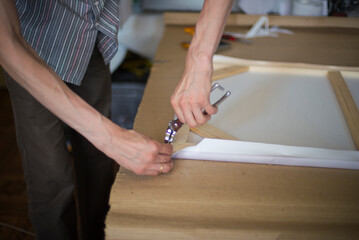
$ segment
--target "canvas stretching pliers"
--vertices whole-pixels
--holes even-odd
[[[178,119],[176,115],[174,115],[174,119],[169,122],[167,130],[165,135],[164,142],[167,143],[172,143],[174,140],[174,138],[179,129],[182,127],[183,123]],[[216,107],[224,101],[231,93],[230,91],[226,91],[224,95],[221,96],[212,106]],[[225,90],[222,86],[217,83],[216,83],[212,86],[211,91],[212,92],[216,89],[218,89],[222,91],[225,91]],[[202,113],[207,114],[204,109]]]

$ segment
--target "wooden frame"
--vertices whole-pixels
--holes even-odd
[[[315,69],[326,70],[330,69],[335,71],[327,71],[327,77],[330,81],[332,87],[334,91],[350,132],[356,150],[359,150],[359,113],[355,103],[347,85],[344,80],[340,71],[342,70],[346,71],[348,68],[344,68],[332,66],[307,65],[284,63],[275,63],[259,61],[249,61],[239,59],[236,63],[241,65],[228,65],[217,63],[217,67],[220,68],[215,70],[213,80],[218,80],[245,72],[249,70],[252,65],[259,65],[269,67],[279,67],[284,68],[295,67],[299,67],[303,69]],[[188,135],[190,131],[204,138],[211,138],[233,140],[238,140],[240,139],[223,132],[217,128],[207,123],[205,125],[185,130],[178,132],[179,140],[174,142],[174,149],[177,151],[189,146],[195,145],[187,141]],[[355,72],[355,76],[359,78],[359,68],[350,68],[348,69]],[[244,66],[246,62],[250,66]]]
[[[328,71],[328,77],[334,90],[336,95],[342,111],[345,118],[355,145],[356,150],[359,150],[359,113],[356,105],[345,81],[340,71]]]

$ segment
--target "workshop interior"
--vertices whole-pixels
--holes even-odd
[[[203,131],[209,134],[209,129],[188,129],[178,120],[170,106],[170,90],[155,81],[159,71],[169,79],[178,59],[162,56],[169,49],[168,55],[180,53],[183,60],[195,30],[195,24],[192,20],[201,10],[204,0],[120,0],[121,25],[118,35],[119,50],[109,64],[112,82],[111,120],[125,129],[144,130],[167,143],[176,141],[175,135],[181,126],[189,132],[188,139],[175,147],[194,147],[186,152],[181,150],[174,155],[178,169],[159,180],[136,176],[126,171],[119,172],[114,186],[119,192],[113,193],[110,203],[114,206],[114,212],[110,212],[106,233],[107,239],[359,239],[359,182],[353,182],[359,179],[358,147],[353,133],[345,127],[346,135],[341,138],[338,149],[324,153],[320,150],[314,151],[312,156],[304,151],[312,147],[304,138],[298,157],[293,157],[290,148],[285,148],[286,153],[273,153],[263,145],[232,145],[236,152],[214,153],[210,147],[228,144],[218,141],[205,146],[203,152],[197,145],[206,135],[199,138],[196,134]],[[250,25],[240,25],[241,32],[237,32],[235,24],[240,24],[240,18],[224,31],[216,53],[229,58],[217,58],[219,65],[219,75],[231,78],[230,74],[224,73],[236,65],[241,67],[233,69],[233,75],[248,71],[240,60],[242,49],[249,57],[256,49],[264,49],[265,45],[291,37],[305,41],[306,34],[329,36],[328,32],[338,31],[336,44],[329,39],[334,54],[344,47],[342,60],[326,60],[325,37],[319,36],[316,40],[323,40],[323,47],[312,48],[322,55],[317,58],[310,54],[296,57],[287,62],[296,64],[295,59],[308,61],[298,68],[308,68],[316,77],[319,73],[312,69],[322,68],[326,71],[344,71],[343,76],[350,79],[349,88],[352,92],[354,105],[351,109],[357,114],[359,103],[359,81],[357,77],[359,62],[354,62],[359,56],[358,42],[351,41],[350,34],[358,38],[359,0],[234,0],[230,15],[251,16]],[[13,240],[18,239],[29,240],[36,239],[28,215],[27,199],[20,154],[17,148],[14,120],[11,103],[2,68],[0,69],[0,239]],[[219,94],[214,104],[221,112],[236,114],[225,105],[235,99],[236,89],[220,81],[213,84],[213,92]],[[286,62],[283,52],[296,47],[287,42],[275,57],[271,52],[261,52],[263,59],[250,59],[244,64],[253,64],[259,75],[266,71],[261,68],[272,57],[279,62]],[[257,153],[259,146],[268,161],[263,161],[254,153],[244,150],[256,164],[232,162],[232,155],[240,154],[242,148],[252,149]],[[338,19],[342,22],[332,28],[328,24],[306,30],[306,18],[311,19],[335,19],[331,24]],[[283,175],[285,179],[275,178],[273,185],[269,186],[264,178],[268,173],[267,164],[275,172]],[[233,217],[229,208],[216,206],[222,199],[223,204],[240,208],[245,205],[247,210]],[[178,209],[172,217],[155,209],[161,203]],[[186,204],[202,211],[192,210],[202,216],[195,217],[188,223]],[[309,180],[301,179],[298,185],[302,194],[294,197],[295,192],[288,186],[304,176]],[[197,172],[190,176],[187,168],[181,168],[195,158],[201,160],[193,163]],[[305,19],[296,26],[296,21],[280,26],[280,20],[288,18]],[[258,128],[252,124],[248,130],[237,130],[250,142],[252,135],[246,132]],[[357,115],[351,118],[354,130],[359,134],[359,119]],[[337,176],[337,184],[348,184],[341,189],[337,185],[329,186],[324,179],[331,179],[334,183]],[[221,189],[217,191],[222,196],[215,196],[206,181]],[[230,188],[243,176],[243,189]],[[261,143],[267,144],[264,134],[270,134],[271,129],[262,129]],[[175,38],[167,35],[172,32],[180,33],[175,45],[169,41]],[[212,174],[219,174],[219,181],[206,175],[202,167]],[[291,145],[285,137],[272,144]],[[333,139],[325,144],[318,144],[318,148],[325,148],[338,140]],[[238,203],[229,201],[242,194],[243,202]],[[193,183],[193,188],[181,184],[181,176],[186,178],[183,183]],[[156,184],[166,189],[164,194],[156,191]],[[169,81],[180,81],[177,71]],[[262,189],[275,189],[279,195],[274,195]],[[143,198],[153,199],[152,203],[146,205],[142,202]],[[256,88],[249,80],[246,85],[250,91]],[[246,177],[258,180],[257,184],[246,182]],[[331,116],[327,115],[317,121],[331,121]],[[175,14],[184,14],[183,24],[174,22],[183,20]],[[214,117],[213,122],[221,126],[221,120]],[[306,158],[314,159],[312,163],[300,161]],[[225,138],[234,141],[239,137],[230,138],[228,131]],[[141,110],[141,106],[152,106],[150,110]],[[168,183],[174,183],[173,188],[181,189],[176,193]],[[141,184],[152,190],[143,190],[139,188]],[[67,141],[67,148],[71,153],[71,142]],[[328,164],[322,162],[324,158],[332,159]],[[327,189],[314,189],[314,186],[325,186]],[[297,238],[292,233],[305,232]],[[178,133],[177,140],[182,141],[182,134]],[[269,199],[278,204],[264,203]],[[267,197],[261,198],[261,188]],[[271,24],[271,20],[278,21],[278,25]],[[335,161],[345,155],[346,160]],[[271,86],[265,86],[269,95]],[[138,209],[144,209],[144,215],[140,214]],[[166,72],[163,64],[170,66]],[[217,219],[212,216],[222,212]],[[229,218],[220,218],[226,213]],[[167,97],[156,98],[156,94]],[[253,217],[247,221],[245,215]],[[354,46],[347,46],[346,40]],[[243,172],[238,170],[244,164]],[[229,159],[221,158],[227,154]],[[124,194],[129,198],[121,199]],[[299,66],[289,65],[293,69]],[[156,121],[162,125],[156,127]],[[170,212],[169,207],[162,208]],[[283,67],[275,64],[274,68]],[[290,160],[281,161],[283,157]],[[322,203],[326,197],[329,201]],[[337,69],[335,63],[341,65]],[[201,202],[205,198],[209,202]],[[247,119],[241,119],[245,124]],[[293,74],[288,70],[287,75]],[[314,175],[319,178],[311,179]],[[325,105],[318,104],[318,108]],[[221,170],[230,172],[225,174]],[[243,228],[236,225],[243,224]]]

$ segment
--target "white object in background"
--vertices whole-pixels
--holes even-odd
[[[111,72],[115,71],[122,62],[128,49],[140,55],[150,59],[154,58],[157,47],[162,37],[164,29],[164,25],[162,15],[148,15],[132,14],[128,19],[119,31],[118,36],[119,46],[119,50],[112,61],[110,63],[110,70]]]
[[[271,11],[276,1],[277,0],[239,0],[238,5],[242,10],[248,14],[259,14],[261,15],[266,14]]]
[[[328,16],[328,0],[321,0],[323,7],[322,16]]]
[[[267,37],[278,37],[277,33],[290,34],[294,34],[294,32],[283,28],[279,28],[278,26],[274,26],[270,28],[269,27],[269,22],[268,17],[264,16],[262,16],[252,27],[246,34],[237,32],[233,32],[225,31],[224,34],[229,35],[236,38],[246,38]],[[264,29],[263,27],[264,24]]]
[[[196,145],[197,146],[188,147],[176,152],[172,156],[172,158],[221,161],[253,163],[268,164],[316,167],[335,168],[352,169],[359,169],[359,151],[351,151],[335,150],[314,148],[279,145],[228,140],[216,139],[210,139],[206,138]]]
[[[320,0],[294,0],[293,5],[292,13],[296,16],[322,16],[323,14],[323,2]]]
[[[122,44],[119,43],[118,50],[117,52],[110,62],[109,66],[111,74],[116,71],[116,70],[122,63],[125,57],[127,52],[127,48]]]
[[[112,73],[121,65],[125,57],[127,52],[127,49],[123,44],[119,44],[117,53],[115,55],[112,60],[111,59],[109,66],[111,74]],[[131,16],[132,12],[132,0],[121,0],[120,3],[119,16],[120,14],[120,26],[122,27],[130,16]]]
[[[132,12],[132,4],[133,0],[121,0],[120,3],[120,7],[119,11],[120,17],[121,25],[122,27],[130,16],[131,16]]]
[[[261,30],[265,33],[269,33],[269,21],[267,16],[261,16],[257,21],[246,34],[246,38],[252,38],[256,36]],[[262,28],[264,25],[264,30],[262,30]]]
[[[150,59],[154,58],[157,47],[163,34],[164,29],[164,25],[162,15],[150,15],[134,14],[133,16],[132,14],[119,32],[118,37],[119,42],[125,46],[130,50],[138,54]]]
[[[275,32],[271,32],[269,28],[269,20],[267,16],[261,16],[257,21],[245,35],[244,37],[247,38],[264,37],[266,36],[277,37],[277,35]]]
[[[292,1],[290,0],[279,0],[279,1],[278,5],[279,4],[278,8],[280,9],[278,9],[279,15],[285,16],[283,15],[291,15],[292,5]]]

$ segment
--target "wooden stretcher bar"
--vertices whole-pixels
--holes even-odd
[[[342,75],[339,71],[329,71],[327,75],[334,90],[343,114],[345,118],[353,140],[356,150],[359,150],[359,113],[356,105],[346,83]]]
[[[215,70],[213,73],[212,77],[212,81],[216,81],[227,77],[235,75],[241,73],[246,72],[249,70],[249,66],[243,66],[234,65],[230,66]]]
[[[234,140],[238,140],[238,139],[228,134],[221,131],[217,128],[207,123],[200,126],[190,128],[191,131],[200,136],[204,138],[214,138],[221,139]]]

